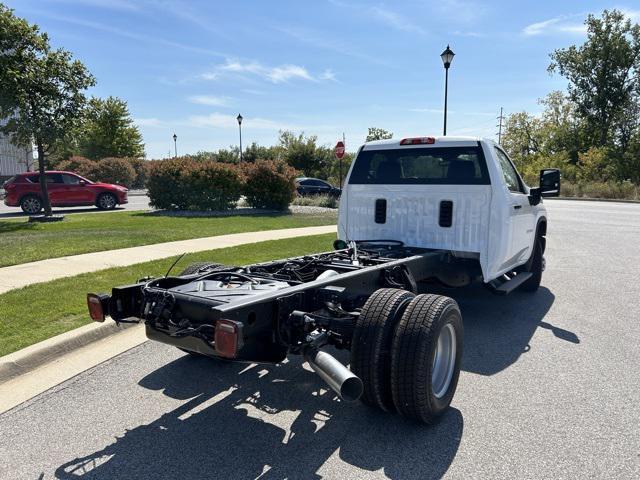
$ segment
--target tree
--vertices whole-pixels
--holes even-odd
[[[502,139],[502,145],[505,149],[514,159],[517,163],[527,156],[541,151],[543,142],[542,130],[542,120],[524,111],[511,114],[507,117],[504,127],[504,133]]]
[[[134,124],[125,101],[111,96],[105,99],[93,97],[89,103],[83,123],[80,129],[77,144],[81,155],[91,159],[99,159],[107,157],[129,157],[136,158],[145,157],[144,144],[138,127]]]
[[[622,12],[615,10],[605,10],[601,19],[589,14],[585,23],[587,27],[587,40],[580,48],[574,45],[564,49],[555,50],[551,55],[552,62],[549,67],[550,72],[558,72],[569,80],[569,97],[575,103],[579,116],[583,118],[586,124],[586,132],[591,144],[597,146],[606,146],[612,143],[623,122],[628,120],[625,116],[631,104],[637,103],[640,92],[640,25],[631,23]]]
[[[373,127],[368,127],[368,133],[366,138],[366,142],[377,140],[390,139],[393,137],[393,133],[381,128]]]
[[[297,170],[301,171],[308,176],[320,176],[325,171],[332,153],[326,148],[316,146],[317,136],[304,137],[304,133],[297,135],[289,131],[279,131],[279,146],[282,150],[284,160],[291,166]]]
[[[578,159],[578,152],[582,151],[585,142],[582,123],[578,117],[575,104],[561,91],[553,91],[538,102],[545,107],[541,117],[542,125],[542,136],[544,140],[544,151],[551,154],[562,152],[567,152],[573,163],[576,163]]]
[[[0,117],[10,119],[1,129],[17,145],[28,145],[35,143],[37,149],[43,204],[46,216],[52,216],[45,175],[45,156],[58,139],[63,137],[76,126],[86,104],[85,90],[96,83],[94,78],[80,61],[73,59],[71,53],[63,49],[51,50],[47,33],[41,33],[38,26],[29,24],[26,20],[16,17],[11,10],[0,4],[0,89]]]
[[[243,162],[255,163],[258,160],[277,160],[280,156],[281,152],[280,152],[278,147],[268,147],[260,146],[255,142],[254,142],[243,151]]]

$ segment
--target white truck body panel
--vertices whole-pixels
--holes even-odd
[[[491,185],[425,184],[348,184],[356,161],[352,165],[346,179],[340,204],[338,227],[338,237],[344,240],[374,240],[378,239],[399,240],[410,246],[449,250],[456,256],[479,259],[484,281],[488,282],[524,263],[529,259],[533,248],[538,221],[547,215],[542,203],[532,206],[528,199],[528,187],[526,193],[510,191],[504,181],[500,164],[495,155],[496,145],[493,141],[466,137],[437,137],[434,145],[411,145],[411,148],[482,147]],[[453,201],[453,215],[451,228],[439,226],[439,207],[442,200]],[[399,144],[399,139],[366,143],[362,150],[383,150],[408,148]],[[374,222],[376,199],[386,199],[386,220],[383,224]]]

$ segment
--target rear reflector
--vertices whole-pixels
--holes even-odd
[[[104,304],[109,297],[108,295],[102,294],[96,294],[88,293],[87,296],[87,303],[91,319],[97,322],[104,322],[106,315]]]
[[[226,358],[235,358],[242,345],[242,323],[230,320],[222,319],[216,322],[214,342],[216,351],[219,356]]]
[[[400,145],[411,145],[430,144],[434,144],[435,142],[435,137],[417,137],[413,138],[407,138],[403,139],[400,141]]]

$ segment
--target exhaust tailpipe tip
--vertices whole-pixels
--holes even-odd
[[[361,379],[354,374],[334,357],[328,353],[309,347],[304,353],[304,358],[314,370],[343,401],[351,402],[356,401],[360,398],[363,392],[363,384]]]

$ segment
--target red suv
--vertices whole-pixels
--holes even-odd
[[[90,181],[74,173],[61,171],[46,171],[46,175],[49,197],[52,206],[57,207],[87,206],[94,205],[100,209],[109,210],[114,208],[119,204],[124,204],[128,203],[127,188],[117,185]],[[20,206],[25,213],[32,214],[40,212],[43,206],[39,181],[39,172],[30,172],[16,175],[4,183],[5,194],[4,203],[8,206]]]

